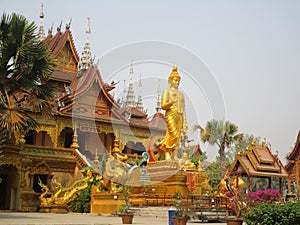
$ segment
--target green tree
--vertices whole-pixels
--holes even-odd
[[[220,159],[220,168],[224,169],[221,169],[220,176],[223,177],[225,172],[224,167],[225,169],[226,161],[226,154],[225,149],[231,147],[233,143],[241,139],[243,135],[239,133],[238,132],[238,126],[234,124],[229,121],[217,120],[213,119],[213,120],[207,122],[205,128],[201,127],[199,124],[194,126],[194,130],[200,130],[200,138],[204,143],[208,143],[212,145],[217,145],[219,149],[218,151]]]
[[[1,18],[0,23],[0,112],[0,126],[8,131],[10,136],[14,131],[21,130],[25,130],[30,128],[34,128],[38,125],[29,112],[38,113],[51,113],[51,104],[50,100],[53,96],[53,87],[46,83],[53,71],[55,66],[53,57],[42,41],[39,40],[37,34],[37,27],[33,22],[29,23],[24,16],[13,13],[11,16],[4,13]]]

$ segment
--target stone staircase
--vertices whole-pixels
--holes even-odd
[[[144,217],[153,217],[168,218],[168,211],[171,210],[177,210],[173,207],[156,207],[153,206],[149,207],[131,207],[130,209],[135,215]]]
[[[195,222],[204,222],[221,221],[225,221],[226,217],[226,210],[224,209],[216,209],[213,208],[209,209],[201,209],[201,210],[190,213],[190,220],[188,221]],[[152,218],[150,217],[168,218],[169,216],[169,210],[177,210],[173,207],[131,207],[130,209],[134,214],[138,216]]]

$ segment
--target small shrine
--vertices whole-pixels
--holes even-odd
[[[251,179],[253,177],[267,178],[269,182],[268,183],[268,188],[271,188],[271,178],[279,178],[279,190],[282,194],[282,179],[288,179],[288,174],[286,170],[279,159],[278,160],[278,155],[273,155],[271,151],[264,140],[262,143],[257,143],[253,140],[252,144],[247,147],[245,152],[239,151],[229,171],[230,176],[235,176],[237,177],[242,176],[247,178],[246,184],[249,191]]]

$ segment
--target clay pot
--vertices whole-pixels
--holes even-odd
[[[243,224],[243,220],[242,219],[234,218],[227,218],[226,220],[226,224],[229,225],[242,225]]]
[[[122,223],[125,224],[132,224],[133,220],[133,216],[135,215],[131,214],[123,214],[121,215],[122,219]]]
[[[183,217],[179,217],[175,216],[173,217],[174,225],[186,225],[187,223],[187,218]]]

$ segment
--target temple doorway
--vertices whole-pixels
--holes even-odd
[[[19,192],[18,190],[19,176],[15,167],[11,165],[2,165],[0,168],[0,177],[2,181],[1,180],[0,187],[0,209],[3,210],[18,210],[19,208]]]

